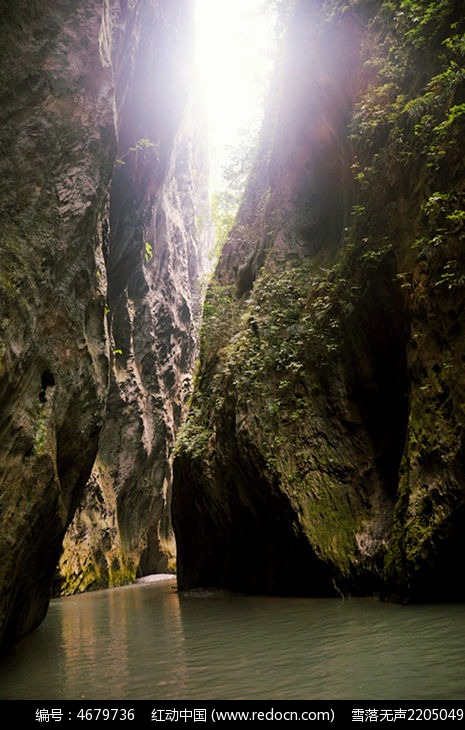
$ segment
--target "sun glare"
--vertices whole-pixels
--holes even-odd
[[[275,17],[270,3],[265,0],[196,0],[196,63],[199,85],[205,101],[208,124],[212,189],[222,188],[221,170],[228,161],[228,150],[239,145],[243,136],[258,130],[261,122],[266,91],[272,72],[275,41]]]

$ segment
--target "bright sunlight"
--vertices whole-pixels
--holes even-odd
[[[205,101],[207,114],[210,151],[211,179],[212,190],[224,187],[222,169],[228,164],[231,155],[241,144],[245,137],[250,140],[257,133],[261,123],[264,102],[273,67],[273,56],[276,44],[276,13],[274,9],[276,3],[269,0],[197,0],[196,29],[196,59],[199,82]]]

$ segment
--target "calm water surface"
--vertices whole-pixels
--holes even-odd
[[[371,599],[316,599],[197,595],[179,596],[173,579],[52,600],[47,618],[37,630],[0,659],[0,699],[114,699],[191,699],[198,700],[221,699],[465,699],[465,605],[404,606],[384,604]]]

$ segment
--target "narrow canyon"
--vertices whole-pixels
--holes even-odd
[[[459,0],[278,0],[286,19],[254,161],[236,220],[216,263],[209,188],[208,132],[202,100],[194,89],[194,3],[183,0],[5,0],[0,11],[0,247],[0,646],[8,648],[41,624],[51,597],[124,584],[151,573],[176,573],[179,591],[202,588],[261,594],[317,596],[368,595],[395,602],[464,601],[464,589],[458,579],[465,533],[465,337],[463,321],[465,302],[465,195],[461,140],[465,130],[465,12]]]

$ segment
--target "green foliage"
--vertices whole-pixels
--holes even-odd
[[[452,133],[450,128],[454,125],[459,124],[463,129],[463,125],[465,113],[465,104],[458,105],[455,105],[449,108],[446,118],[433,130],[442,138],[446,137],[446,135]]]
[[[158,149],[158,143],[154,142],[147,138],[141,138],[137,140],[135,145],[130,147],[120,158],[116,159],[116,164],[121,165],[126,165],[125,160],[131,152],[136,152],[146,150],[152,148]]]
[[[207,290],[204,304],[202,325],[200,335],[200,353],[202,360],[206,362],[226,345],[236,330],[239,322],[239,306],[235,293],[235,287],[231,285],[221,285],[218,281],[213,281]]]
[[[237,213],[241,203],[254,160],[258,134],[257,130],[243,130],[241,137],[241,143],[235,146],[229,145],[229,163],[222,169],[223,186],[219,189],[213,191],[211,198],[211,207],[212,219],[215,231],[216,241],[214,256],[218,258],[230,232],[233,227]]]
[[[255,153],[258,137],[258,129],[244,129],[241,133],[241,142],[235,146],[231,145],[228,148],[229,163],[222,169],[222,175],[227,186],[227,192],[238,205],[242,198],[255,157]]]
[[[201,458],[207,447],[212,433],[202,425],[200,412],[193,407],[186,420],[179,430],[176,438],[176,442],[174,451],[175,455],[185,454],[194,459]]]
[[[439,279],[435,283],[436,286],[446,286],[449,290],[457,288],[461,288],[465,287],[465,274],[463,271],[463,265],[458,260],[454,259],[446,262],[443,268]]]
[[[239,204],[238,199],[228,191],[217,191],[212,194],[211,201],[211,212],[213,224],[215,230],[216,242],[215,248],[213,255],[217,260],[230,232],[234,224],[235,219]]]
[[[419,250],[423,254],[427,254],[436,249],[446,250],[449,241],[458,241],[465,238],[465,193],[453,190],[448,192],[436,191],[427,198],[422,207],[427,225],[425,235],[415,241],[414,248]],[[440,276],[441,284],[445,281]]]
[[[363,91],[355,106],[350,130],[354,149],[353,174],[356,186],[347,237],[360,246],[362,237],[367,246],[363,256],[372,255],[374,243],[378,239],[377,249],[384,236],[400,250],[406,251],[398,231],[403,230],[405,236],[409,225],[401,206],[420,190],[427,192],[426,200],[418,195],[416,207],[406,215],[414,232],[410,248],[425,253],[443,250],[453,239],[464,235],[465,201],[459,189],[447,189],[448,168],[461,165],[459,149],[465,132],[465,47],[464,20],[456,21],[458,4],[455,0],[442,3],[425,0],[392,0],[383,2],[375,13],[372,25],[373,35],[368,35],[363,52]],[[435,282],[445,285],[446,280],[440,272],[447,261],[457,258],[456,251],[441,253],[431,272]],[[410,287],[410,279],[401,282],[406,290]],[[449,269],[444,273],[452,280]]]
[[[49,422],[49,410],[45,405],[40,407],[34,415],[34,426],[35,430],[34,435],[34,452],[36,456],[43,456],[47,451],[48,424]]]
[[[238,392],[243,394],[246,401],[262,397],[272,382],[277,393],[268,404],[270,415],[277,413],[298,379],[310,365],[321,367],[333,360],[337,353],[343,310],[342,299],[334,295],[337,289],[344,286],[344,279],[334,272],[318,270],[302,262],[297,265],[281,261],[281,265],[263,272],[257,281],[252,295],[240,313],[237,302],[233,307],[215,299],[215,310],[229,311],[230,325],[228,329],[223,317],[217,325],[216,344],[220,343],[222,367],[212,378],[209,387],[213,400],[222,392],[224,376],[230,378]],[[213,345],[210,313],[211,304],[209,302],[202,349]]]
[[[151,244],[150,243],[146,241],[145,244],[145,260],[147,264],[153,257],[153,248]]]
[[[437,170],[442,160],[449,150],[462,136],[465,129],[465,104],[453,104],[456,94],[464,87],[465,71],[452,61],[441,73],[435,75],[427,85],[423,94],[410,100],[405,107],[405,112],[414,124],[414,136],[420,144],[419,150],[425,156],[428,166],[433,170]]]
[[[130,151],[134,151],[143,150],[149,148],[157,147],[158,145],[147,138],[142,138],[137,141],[135,146],[129,148]]]
[[[430,48],[441,36],[455,5],[454,0],[402,0],[400,3],[399,20],[405,25],[406,31],[406,39],[417,49]]]

